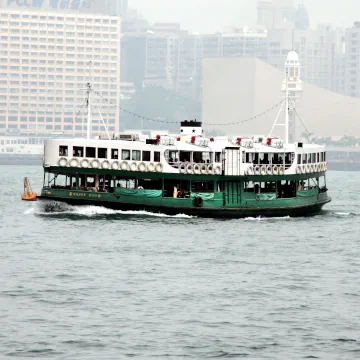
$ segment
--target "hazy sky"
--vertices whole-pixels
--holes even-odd
[[[257,0],[129,0],[130,8],[137,8],[151,22],[165,21],[176,22],[180,22],[183,28],[188,29],[193,32],[208,32],[221,31],[227,27],[248,25],[250,26],[256,23],[256,8]],[[311,27],[315,27],[319,23],[332,23],[336,26],[349,27],[357,20],[360,20],[360,0],[303,0],[310,14]],[[302,0],[294,0],[298,3]]]

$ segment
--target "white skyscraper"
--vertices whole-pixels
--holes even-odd
[[[83,117],[85,98],[85,84],[90,81],[98,94],[96,99],[99,107],[93,107],[93,120],[92,133],[98,134],[103,132],[100,112],[110,131],[118,131],[120,122],[119,115],[120,91],[120,18],[102,15],[26,10],[0,9],[0,134],[17,133],[26,136],[33,135],[44,136],[56,131],[71,135],[80,135],[86,133],[86,121]],[[110,102],[119,106],[111,106]],[[100,95],[108,101],[101,99]]]

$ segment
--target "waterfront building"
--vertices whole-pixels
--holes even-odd
[[[46,136],[53,132],[77,136],[86,132],[86,122],[83,118],[87,82],[91,81],[95,90],[110,102],[97,98],[100,107],[94,107],[92,132],[97,134],[104,131],[99,110],[110,131],[119,131],[120,120],[119,109],[109,104],[120,105],[120,18],[105,15],[53,12],[37,10],[0,9],[0,134],[16,133],[26,136]]]

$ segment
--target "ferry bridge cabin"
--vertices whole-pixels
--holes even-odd
[[[73,204],[96,204],[113,208],[158,211],[174,214],[181,212],[205,216],[233,216],[237,217],[263,215],[303,215],[319,211],[324,204],[330,201],[327,192],[325,178],[327,168],[325,148],[317,145],[285,144],[279,139],[260,136],[227,138],[221,137],[208,139],[202,136],[201,122],[183,122],[180,137],[158,136],[154,139],[142,138],[135,134],[117,134],[110,140],[94,139],[50,140],[45,143],[44,170],[44,185],[41,198],[64,201]]]

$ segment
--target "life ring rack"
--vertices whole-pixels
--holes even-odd
[[[122,171],[128,171],[129,169],[129,165],[127,161],[123,161],[122,163],[121,161],[120,168]]]
[[[79,166],[79,160],[75,158],[72,158],[69,162],[69,166],[74,168]]]
[[[199,164],[194,164],[193,169],[194,174],[199,175],[201,172],[201,168]]]
[[[119,167],[120,165],[118,161],[114,161],[111,165],[112,170],[119,170]]]
[[[108,160],[104,160],[101,165],[102,169],[105,169],[106,170],[110,168],[110,162]]]
[[[155,164],[154,163],[150,163],[148,166],[148,171],[151,172],[155,172]]]
[[[179,166],[179,170],[181,174],[185,174],[186,172],[186,165],[185,163],[181,163]]]
[[[67,167],[68,163],[67,159],[63,157],[59,159],[58,164],[60,167]]]
[[[155,171],[159,173],[163,171],[163,165],[161,163],[157,163],[155,167]]]
[[[81,160],[80,164],[82,168],[88,168],[90,164],[89,160],[88,159],[85,159]]]
[[[100,163],[97,159],[93,159],[95,160],[91,161],[90,166],[95,169],[98,169],[100,167]]]

